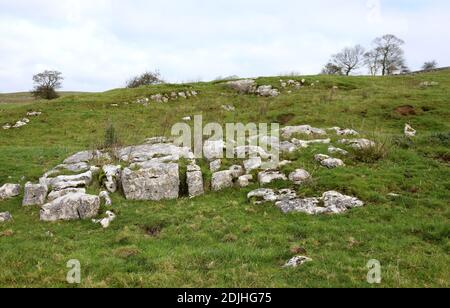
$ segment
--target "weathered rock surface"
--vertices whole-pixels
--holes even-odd
[[[253,180],[253,177],[254,176],[246,174],[248,175],[243,175],[238,178],[238,183],[241,188],[244,188],[249,186],[251,181]]]
[[[356,150],[362,150],[371,148],[377,145],[373,141],[366,139],[342,139],[344,140],[340,140],[339,143],[347,145],[351,147]]]
[[[234,165],[229,168],[229,169],[232,175],[233,179],[237,179],[241,176],[245,174],[245,171],[243,167],[239,165]]]
[[[341,167],[345,166],[345,163],[340,159],[330,157],[326,155],[320,154],[316,155],[315,156],[315,160],[321,163],[321,165],[330,169]]]
[[[93,171],[88,171],[82,174],[74,175],[64,175],[56,177],[51,179],[47,179],[49,185],[52,189],[57,191],[62,190],[69,188],[75,188],[84,187],[90,185],[93,179]]]
[[[279,95],[281,93],[276,89],[275,89],[270,85],[262,85],[264,86],[259,86],[256,91],[257,94],[264,97],[275,97]]]
[[[189,197],[192,198],[199,196],[204,194],[204,186],[203,175],[201,170],[199,166],[195,165],[189,165],[187,171],[187,182]]]
[[[47,222],[75,220],[92,218],[98,215],[99,207],[100,209],[100,198],[97,196],[83,194],[77,193],[79,194],[69,194],[55,200],[42,206],[40,213],[40,219]]]
[[[342,136],[358,136],[359,134],[358,132],[352,129],[342,129],[339,127],[335,127],[328,129],[331,130],[335,131],[337,135]]]
[[[20,185],[18,184],[4,184],[4,185],[0,187],[0,201],[3,200],[12,198],[18,196],[20,193]]]
[[[24,206],[29,206],[42,205],[45,203],[48,192],[48,188],[46,185],[38,184],[33,184],[29,182],[30,183],[26,183],[24,191],[24,198],[22,204]]]
[[[270,189],[261,188],[255,190],[251,192],[247,195],[247,198],[253,201],[254,204],[259,205],[268,202],[273,202],[285,200],[290,200],[296,198],[296,192],[290,189],[285,189],[277,191]]]
[[[227,170],[226,171],[222,171],[214,173],[212,176],[212,190],[215,191],[219,191],[224,189],[233,187],[233,176],[231,171]]]
[[[219,171],[221,168],[222,161],[219,159],[215,160],[210,163],[210,168],[211,172],[214,172],[212,173]]]
[[[274,181],[277,180],[287,180],[287,178],[284,174],[279,171],[272,170],[269,170],[261,172],[258,175],[258,179],[261,185],[263,186],[269,184]]]
[[[262,167],[262,161],[261,157],[257,157],[255,158],[251,158],[245,161],[244,162],[244,167],[247,173],[249,173]]]
[[[312,135],[325,135],[327,134],[325,130],[317,128],[315,128],[309,125],[302,125],[300,126],[289,126],[285,127],[281,130],[283,138],[289,139],[290,138],[295,134]]]
[[[141,163],[153,160],[158,161],[162,156],[166,162],[173,161],[177,161],[182,158],[189,159],[194,159],[194,155],[190,149],[186,147],[179,147],[173,144],[167,143],[161,143],[157,144],[147,144],[135,146],[132,146],[121,149],[117,152],[117,155],[121,161],[133,163]]]
[[[122,173],[122,185],[125,196],[128,200],[148,200],[155,201],[177,199],[179,195],[180,182],[179,175],[179,166],[175,163],[155,163],[147,168],[134,171],[128,168],[124,169]]]
[[[0,213],[0,223],[8,222],[8,221],[12,220],[12,215],[8,212],[4,212]]]
[[[221,140],[208,140],[204,142],[203,153],[204,151],[204,156],[207,160],[211,161],[223,158],[224,151],[225,147],[225,143]]]
[[[250,79],[246,79],[244,80],[230,81],[226,84],[230,87],[241,94],[250,94],[255,93],[257,89],[257,85],[255,80]]]
[[[349,154],[348,151],[344,150],[340,148],[337,148],[333,146],[331,146],[328,148],[328,152],[331,154],[338,154],[343,156],[347,156]]]
[[[119,185],[121,180],[122,166],[106,165],[104,166],[103,167],[103,172],[105,176],[105,178],[103,182],[103,184],[109,192],[114,193],[119,189]]]
[[[308,262],[312,262],[313,260],[310,258],[303,256],[296,256],[287,262],[283,267],[286,268],[296,268],[299,266],[303,265]]]
[[[249,145],[245,146],[240,146],[236,147],[234,151],[237,158],[245,159],[246,158],[255,158],[259,157],[263,159],[268,159],[270,158],[270,154],[266,152],[266,150],[259,146]]]
[[[299,185],[303,184],[307,182],[311,179],[311,175],[305,170],[301,169],[297,169],[289,175],[289,180],[294,183],[294,184]]]
[[[100,191],[99,197],[102,202],[103,199],[105,206],[109,207],[112,206],[112,200],[110,196],[108,191],[102,191],[101,193]]]
[[[68,188],[58,191],[53,191],[48,194],[47,198],[47,202],[51,202],[59,198],[69,194],[86,194],[86,189],[84,188]]]
[[[356,198],[344,195],[338,192],[334,191],[330,191],[323,194],[322,199],[324,203],[324,207],[328,209],[329,212],[334,213],[341,213],[353,208],[360,207],[364,206],[364,202]]]

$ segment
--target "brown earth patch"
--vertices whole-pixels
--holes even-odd
[[[405,106],[400,106],[395,109],[395,112],[403,116],[406,116],[417,115],[416,111],[414,107],[410,105],[403,105]]]

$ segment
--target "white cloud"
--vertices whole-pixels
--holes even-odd
[[[201,0],[132,1],[106,0],[89,1],[85,0],[34,0],[0,0],[0,92],[30,90],[32,74],[43,69],[57,69],[63,72],[65,77],[65,89],[98,91],[122,86],[127,78],[146,69],[159,68],[166,79],[173,82],[202,78],[206,80],[227,75],[253,76],[278,74],[282,72],[297,71],[307,74],[317,73],[331,54],[346,46],[360,43],[369,47],[373,38],[384,33],[395,33],[407,41],[406,49],[409,63],[416,69],[424,60],[435,58],[443,64],[450,50],[448,28],[450,24],[445,14],[450,6],[445,1],[437,0],[430,4],[421,0],[414,0],[406,4],[394,6],[395,1],[384,2],[369,0],[306,1],[288,0],[281,2],[265,0],[217,0],[213,1]]]

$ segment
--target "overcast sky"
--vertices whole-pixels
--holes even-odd
[[[268,0],[8,0],[0,0],[0,92],[22,91],[32,89],[32,74],[47,69],[59,70],[65,75],[64,90],[101,91],[123,86],[126,80],[134,74],[158,68],[167,81],[176,82],[213,79],[219,76],[237,75],[242,77],[267,76],[296,71],[305,74],[317,74],[331,55],[344,47],[359,43],[369,48],[374,38],[386,33],[395,34],[406,41],[405,48],[408,64],[413,69],[418,69],[425,60],[436,59],[441,66],[450,66],[450,2],[446,0],[286,0],[282,1]]]

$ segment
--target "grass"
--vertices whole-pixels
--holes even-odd
[[[82,266],[82,287],[371,287],[366,283],[367,261],[377,258],[382,264],[382,287],[449,287],[450,275],[449,173],[450,95],[450,70],[412,76],[376,77],[345,77],[313,76],[299,77],[318,84],[271,99],[237,95],[219,83],[198,83],[183,85],[161,85],[136,89],[119,89],[97,94],[69,94],[50,102],[15,99],[13,95],[0,95],[0,125],[23,118],[27,111],[43,111],[41,116],[33,118],[28,126],[15,130],[0,131],[0,184],[33,181],[76,151],[90,149],[104,141],[105,128],[112,123],[118,139],[125,144],[138,144],[146,138],[170,133],[170,126],[185,117],[202,114],[205,122],[281,122],[285,125],[308,124],[318,127],[337,127],[358,129],[366,138],[383,141],[384,147],[373,152],[373,159],[366,160],[354,155],[344,159],[347,168],[328,170],[314,162],[314,154],[327,152],[327,145],[318,145],[284,157],[294,161],[293,165],[284,167],[285,172],[304,167],[313,175],[313,180],[304,186],[296,188],[300,196],[317,196],[330,189],[362,198],[368,206],[338,216],[309,216],[302,214],[285,215],[272,205],[254,206],[244,196],[257,185],[242,190],[232,189],[195,198],[161,202],[133,202],[113,194],[113,209],[118,217],[106,231],[88,221],[40,223],[38,208],[21,208],[21,198],[0,202],[0,211],[11,211],[15,221],[0,225],[0,287],[71,287],[66,283],[67,261],[78,258]],[[133,103],[136,99],[163,92],[179,91],[193,89],[199,92],[199,97],[162,104],[151,103],[149,108]],[[288,270],[280,267],[299,251],[315,260],[297,269]],[[404,123],[410,123],[419,133],[413,141],[403,138]],[[398,106],[413,105],[417,115],[403,117],[394,111]],[[279,86],[279,77],[259,78],[258,83]],[[421,81],[437,81],[440,86],[419,88]],[[226,112],[220,106],[230,104],[236,106],[236,112]],[[399,197],[390,197],[389,193],[398,193]],[[286,182],[273,185],[287,187]],[[208,164],[200,162],[203,170]],[[332,136],[334,145],[338,137]]]

